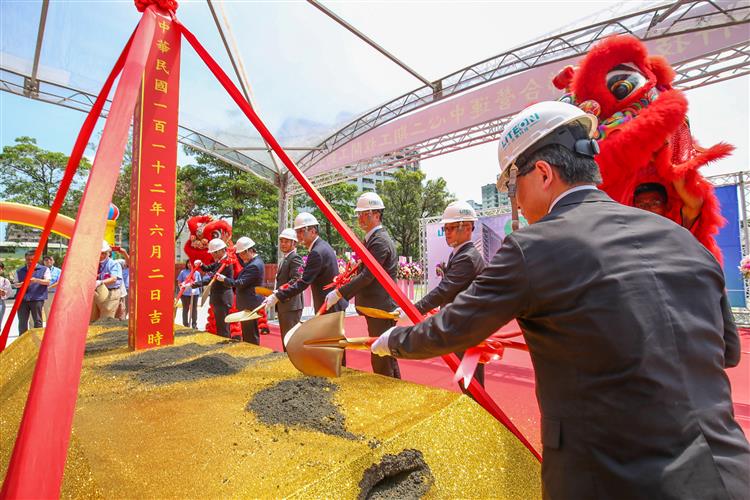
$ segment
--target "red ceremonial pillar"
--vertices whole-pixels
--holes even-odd
[[[172,344],[174,340],[173,303],[175,276],[175,215],[180,46],[181,32],[168,16],[157,13],[157,31],[146,64],[134,117],[133,138],[133,162],[131,186],[131,216],[130,231],[131,253],[131,273],[129,335],[130,349],[142,349]]]

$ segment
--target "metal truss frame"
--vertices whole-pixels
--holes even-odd
[[[711,176],[706,179],[716,187],[737,185],[739,200],[739,227],[741,239],[742,255],[750,255],[750,221],[748,221],[748,215],[750,215],[750,171],[742,171],[733,173]],[[750,284],[748,280],[744,280],[744,290],[746,302],[746,308],[732,308],[734,317],[737,324],[745,326],[750,326]]]
[[[97,98],[96,94],[39,79],[33,80],[29,77],[7,68],[0,67],[0,91],[3,91],[71,109],[88,113]],[[255,175],[278,186],[278,175],[276,171],[220,142],[201,133],[181,125],[178,129],[178,142],[217,158],[239,169]],[[103,108],[102,117],[107,117],[112,100],[108,100]]]
[[[503,129],[511,117],[505,116],[410,146],[409,150],[381,155],[317,175],[311,179],[318,188],[380,171],[401,166],[414,161],[415,157],[422,160],[477,145],[498,140]],[[686,91],[750,74],[750,41],[720,51],[703,55],[698,58],[686,61],[673,67],[676,73],[675,86]],[[290,193],[299,193],[302,189],[296,183],[290,187]]]
[[[466,90],[536,67],[584,54],[594,43],[611,34],[633,34],[644,40],[648,40],[683,33],[745,23],[750,19],[750,4],[739,2],[725,6],[713,1],[689,0],[649,8],[636,12],[594,23],[588,26],[553,35],[511,50],[455,72],[434,82],[392,100],[380,107],[362,115],[323,141],[318,148],[303,156],[298,162],[304,171],[310,168],[324,157],[360,135],[398,117]]]

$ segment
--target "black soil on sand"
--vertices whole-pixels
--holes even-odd
[[[147,369],[159,367],[175,363],[222,348],[224,343],[205,345],[194,343],[189,344],[151,349],[145,351],[135,352],[133,354],[104,366],[108,371],[121,372],[139,372]]]
[[[282,381],[258,392],[246,406],[246,410],[254,412],[259,420],[267,425],[280,424],[286,426],[298,426],[331,435],[358,441],[359,437],[346,430],[343,414],[339,410],[333,399],[337,386],[326,379],[315,377],[304,377],[296,379]]]
[[[124,328],[105,332],[93,338],[87,339],[85,350],[85,355],[91,355],[104,353],[113,350],[120,349],[128,345],[128,332],[127,325],[125,322]]]
[[[137,372],[134,377],[140,382],[157,385],[164,385],[178,382],[193,381],[214,377],[233,375],[252,365],[275,360],[285,355],[278,353],[271,353],[256,357],[235,357],[226,353],[214,353],[173,365],[158,367]]]
[[[396,455],[388,454],[384,455],[379,464],[375,464],[364,471],[362,479],[359,484],[360,490],[357,500],[394,499],[411,499],[420,498],[426,494],[434,482],[434,478],[421,452],[414,449],[407,449]]]
[[[128,346],[128,322],[107,318],[103,318],[92,323],[92,325],[101,326],[117,326],[122,328],[105,332],[95,337],[87,339],[85,351],[85,355],[95,355],[122,348]],[[175,330],[175,337],[183,337],[195,335],[203,332],[192,329],[184,329],[180,330]]]

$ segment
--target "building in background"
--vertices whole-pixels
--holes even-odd
[[[483,209],[483,204],[481,203],[479,203],[473,200],[468,200],[467,202],[475,211],[479,211]]]
[[[510,202],[507,193],[500,193],[497,189],[496,184],[493,183],[484,185],[481,189],[482,193],[482,203],[481,207],[484,209],[495,208],[506,208],[510,211]]]
[[[41,235],[41,230],[30,226],[15,224],[6,224],[5,239],[0,240],[0,257],[7,257],[22,258],[27,251],[36,249]],[[60,256],[66,252],[68,247],[66,238],[53,233],[49,236],[47,248],[48,252],[56,254]]]
[[[376,191],[379,185],[388,180],[393,180],[394,175],[397,170],[403,168],[412,171],[420,170],[420,155],[416,152],[397,152],[387,156],[395,155],[398,160],[402,160],[407,155],[409,155],[409,162],[402,165],[355,178],[345,181],[356,186],[359,192],[366,191]],[[355,166],[349,167],[354,168]]]

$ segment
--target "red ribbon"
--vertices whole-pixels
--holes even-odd
[[[378,281],[397,302],[413,322],[417,323],[424,319],[414,305],[396,285],[390,277],[317,189],[294,163],[245,99],[236,86],[190,31],[177,20],[175,20],[185,38],[257,130],[325,216],[362,260]],[[472,379],[468,389],[478,403],[508,428],[540,462],[541,456],[478,382]],[[441,357],[454,373],[458,369],[459,361],[455,354],[449,354]]]
[[[478,345],[467,349],[459,366],[454,375],[453,381],[457,382],[463,378],[465,388],[468,385],[472,378],[478,364],[486,364],[493,361],[497,361],[502,359],[506,347],[521,350],[528,352],[528,346],[524,343],[508,340],[508,338],[520,335],[520,332],[506,333],[497,332]]]
[[[122,72],[97,152],[80,205],[58,289],[41,345],[26,404],[0,498],[55,498],[59,496],[77,396],[89,318],[87,314],[70,314],[71,311],[90,311],[93,301],[93,290],[105,227],[107,210],[115,187],[143,72],[156,27],[155,14],[149,8],[142,17],[133,37],[121,55],[106,82],[79,135],[66,172],[77,165],[114,80]],[[47,219],[44,235],[48,235],[59,206]],[[38,246],[37,256],[44,245],[43,239]]]
[[[352,267],[350,262],[347,263],[346,268],[344,272],[337,275],[332,282],[322,288],[326,290],[333,288],[339,289],[350,282],[353,278],[360,265],[361,261],[359,261]]]
[[[175,13],[178,7],[178,2],[175,0],[134,0],[135,6],[138,12],[144,12],[150,5],[154,5],[162,9],[171,13]]]

